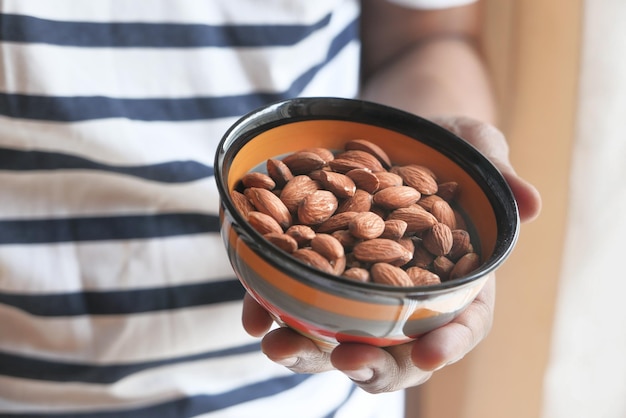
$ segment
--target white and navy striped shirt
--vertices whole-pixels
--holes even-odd
[[[168,0],[1,0],[0,9],[0,417],[253,417],[359,417],[376,416],[377,403],[383,402],[383,416],[392,417],[388,397],[367,395],[341,374],[299,375],[272,363],[259,351],[259,341],[244,333],[240,324],[242,289],[230,269],[219,233],[218,204],[212,168],[215,146],[229,125],[244,113],[269,102],[294,96],[321,95],[355,97],[358,84],[358,0],[226,0],[222,1]]]

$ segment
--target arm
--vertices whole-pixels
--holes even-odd
[[[520,202],[523,219],[528,220],[537,215],[540,200],[534,188],[516,176],[508,161],[506,143],[502,134],[490,124],[497,119],[488,77],[475,46],[478,23],[477,5],[438,11],[419,11],[401,8],[380,0],[363,0],[363,98],[388,104],[434,119],[476,145],[504,171]],[[484,289],[470,306],[452,322],[409,343],[383,349],[362,344],[341,344],[329,354],[319,350],[312,341],[287,328],[278,328],[266,334],[272,320],[248,295],[244,301],[243,325],[251,335],[263,336],[262,347],[268,357],[296,372],[309,373],[337,369],[342,371],[366,391],[375,393],[399,390],[418,385],[429,379],[434,370],[458,360],[470,351],[485,337],[491,326],[495,296],[495,281],[490,279]]]
[[[479,50],[480,3],[466,6],[440,10],[424,11],[403,8],[385,1],[373,0],[363,0],[362,37],[363,98],[395,106],[425,117],[448,115],[467,116],[490,123],[496,123],[496,111],[489,77]]]

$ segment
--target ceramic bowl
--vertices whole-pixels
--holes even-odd
[[[463,140],[437,125],[417,116],[387,106],[359,100],[323,97],[292,99],[268,105],[246,115],[233,124],[222,138],[215,156],[215,176],[221,201],[220,211],[221,231],[230,261],[236,274],[247,291],[269,312],[280,325],[288,326],[317,342],[322,348],[330,349],[341,342],[358,342],[381,346],[387,346],[403,343],[449,322],[471,303],[484,285],[490,273],[500,266],[510,254],[517,240],[519,231],[519,216],[516,202],[503,176],[482,154]],[[417,163],[432,168],[441,182],[452,180],[459,183],[461,192],[456,200],[473,227],[474,245],[482,260],[481,267],[466,276],[434,285],[413,287],[394,287],[371,283],[363,283],[322,272],[299,261],[268,242],[253,228],[235,208],[230,193],[244,174],[264,166],[266,160],[311,147],[323,147],[334,150],[341,150],[346,141],[356,138],[368,139],[383,148],[395,164]]]

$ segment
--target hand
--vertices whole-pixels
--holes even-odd
[[[352,343],[340,344],[330,353],[322,351],[309,339],[288,328],[279,328],[267,333],[273,321],[268,313],[247,294],[244,300],[243,326],[250,335],[262,337],[262,349],[270,359],[298,373],[317,373],[336,369],[341,371],[367,392],[376,393],[394,391],[418,385],[428,380],[434,371],[461,359],[477,345],[488,333],[492,325],[495,299],[495,278],[492,274],[474,301],[457,317],[451,322],[418,338],[414,341],[393,347],[381,348],[363,344]],[[502,133],[494,127],[468,118],[440,118],[433,120],[463,138],[480,150],[499,168],[510,185],[518,202],[521,221],[526,222],[538,216],[541,206],[541,199],[536,189],[517,175],[508,160],[508,147]]]

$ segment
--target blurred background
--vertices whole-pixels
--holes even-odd
[[[484,47],[495,81],[502,112],[500,126],[510,142],[512,160],[518,172],[537,186],[543,197],[543,212],[538,220],[523,226],[519,244],[508,262],[498,271],[495,322],[489,337],[460,362],[444,368],[422,387],[420,418],[626,418],[626,320],[622,301],[626,296],[626,271],[622,266],[626,210],[625,163],[626,159],[626,49],[626,2],[622,0],[486,0]]]

